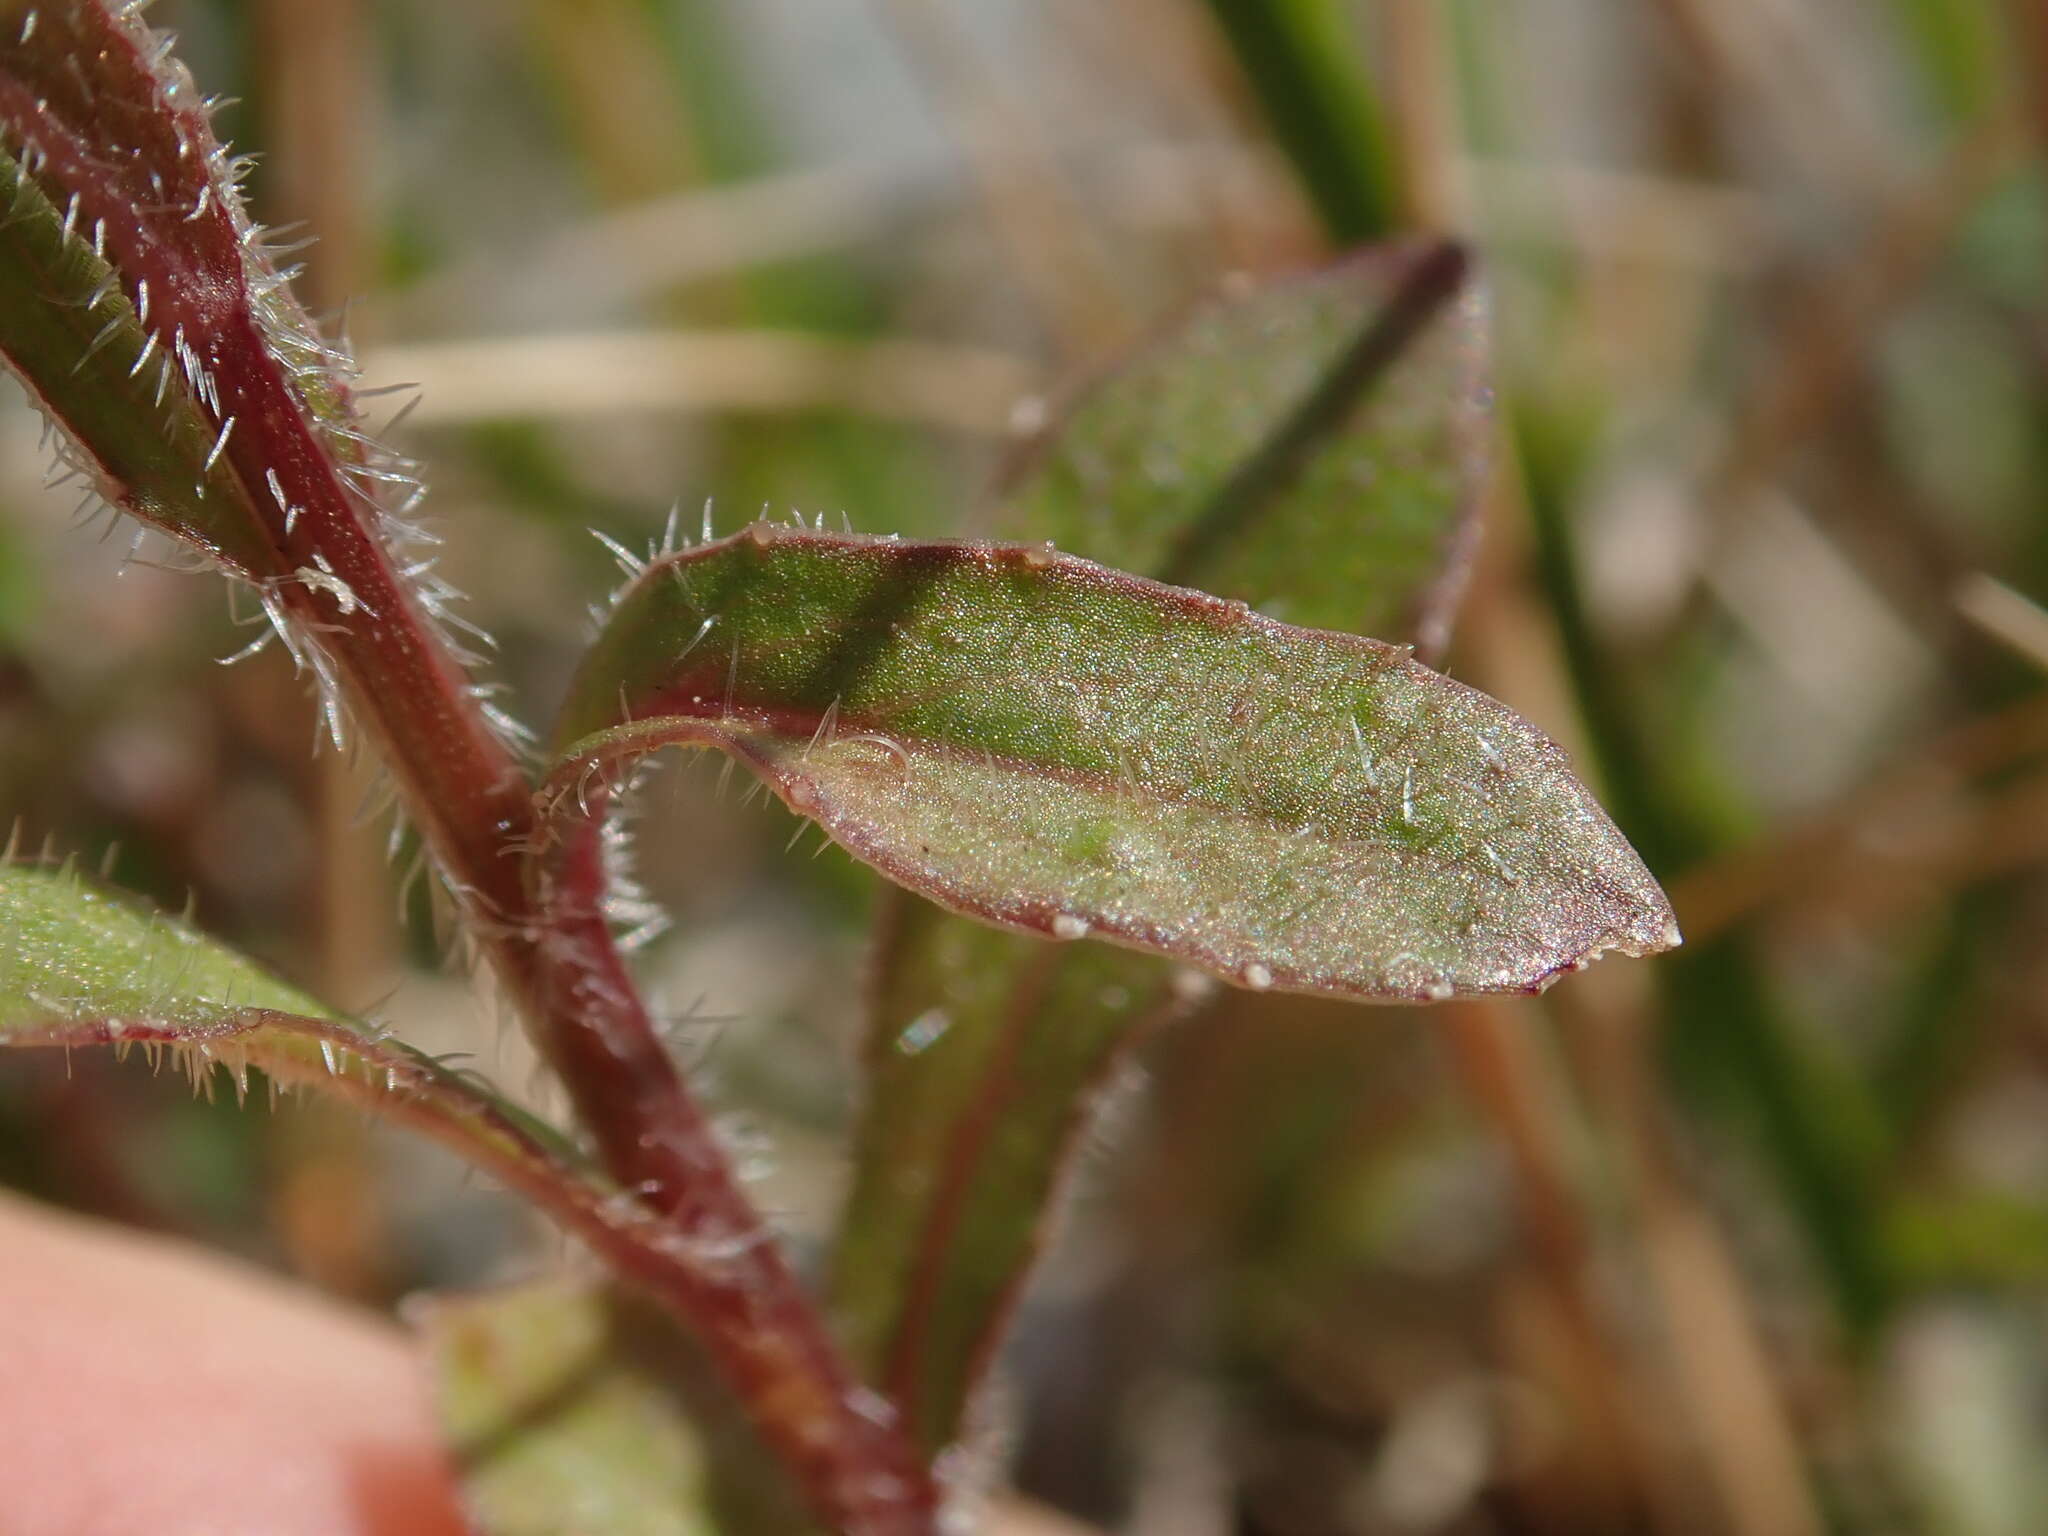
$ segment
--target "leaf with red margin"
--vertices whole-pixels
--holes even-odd
[[[1122,1063],[1139,1044],[1191,1012],[1212,990],[1186,970],[1171,976],[1144,956],[1102,945],[1061,946],[991,929],[907,900],[890,904],[874,956],[872,1017],[891,1026],[872,1030],[862,1065],[867,1098],[854,1151],[855,1182],[834,1244],[829,1288],[835,1319],[849,1351],[897,1405],[909,1430],[930,1453],[954,1440],[1025,1276]]]
[[[451,645],[430,620],[459,624],[445,606],[454,596],[415,547],[422,536],[404,520],[411,484],[405,463],[374,444],[355,418],[349,357],[317,335],[242,206],[235,163],[210,132],[207,107],[163,35],[142,24],[139,7],[84,0],[33,6],[0,0],[0,313],[0,353],[69,441],[62,451],[108,502],[197,547],[224,569],[255,584],[271,623],[321,681],[331,734],[340,741],[343,685],[396,746],[401,774],[420,776],[431,761],[443,781],[413,809],[431,823],[452,798],[447,781],[467,779],[466,794],[504,793],[510,761],[469,699]],[[474,863],[492,871],[504,864],[493,849]]]
[[[101,495],[163,530],[193,543],[229,570],[249,576],[269,569],[274,557],[229,465],[211,455],[219,432],[184,385],[164,373],[175,366],[153,339],[122,290],[115,272],[24,168],[16,156],[0,152],[0,209],[6,210],[0,241],[0,349],[39,403],[84,449],[84,463]]]
[[[87,456],[109,500],[203,547],[237,574],[273,580],[307,563],[325,521],[353,525],[362,517],[336,478],[367,452],[348,415],[346,358],[323,343],[292,297],[240,203],[237,168],[211,133],[206,103],[169,49],[170,37],[146,27],[135,8],[90,2],[30,5],[0,0],[0,143],[11,210],[0,245],[11,326],[50,328],[56,320],[26,311],[83,304],[72,326],[86,346],[68,353],[52,338],[0,334],[0,349]],[[179,450],[175,464],[147,440],[167,435]],[[305,528],[284,529],[292,505],[308,513]],[[109,400],[132,405],[124,417],[107,410]],[[330,564],[349,552],[328,547]]]
[[[970,917],[1063,940],[1091,935],[1185,961],[1240,984],[1394,1002],[1534,991],[1607,949],[1643,955],[1676,942],[1665,896],[1549,740],[1494,700],[1418,665],[1401,647],[1276,623],[1235,604],[1030,547],[835,536],[757,524],[736,537],[655,563],[626,591],[577,677],[555,738],[554,789],[569,800],[579,779],[666,744],[717,746],[750,765],[790,806],[896,882]]]
[[[621,1278],[666,1301],[692,1274],[729,1262],[726,1253],[693,1253],[669,1223],[592,1171],[557,1134],[468,1075],[451,1071],[404,1044],[333,1012],[190,927],[95,888],[70,871],[0,863],[0,1047],[112,1047],[172,1053],[200,1082],[222,1068],[243,1088],[252,1067],[281,1084],[328,1092],[425,1133],[533,1202],[604,1258]]]

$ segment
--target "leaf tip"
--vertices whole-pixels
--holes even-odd
[[[1661,887],[1644,871],[1647,890],[1631,921],[1614,926],[1562,966],[1555,969],[1542,980],[1539,990],[1545,989],[1563,974],[1587,969],[1593,962],[1610,953],[1630,958],[1645,958],[1677,948],[1683,943],[1683,936],[1675,915]]]

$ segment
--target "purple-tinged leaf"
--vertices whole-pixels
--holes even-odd
[[[1184,960],[1237,983],[1394,1002],[1534,991],[1607,949],[1646,954],[1677,940],[1664,895],[1550,741],[1500,704],[1379,642],[1279,624],[1237,604],[1135,578],[1035,547],[836,537],[758,524],[731,539],[656,563],[628,588],[577,678],[556,736],[556,793],[572,802],[579,778],[666,744],[717,746],[750,764],[788,804],[895,881],[969,916],[1063,940],[1094,936]]]
[[[237,574],[263,581],[292,573],[288,550],[310,559],[312,528],[295,540],[283,530],[289,508],[313,503],[304,483],[363,461],[365,450],[348,419],[344,357],[321,342],[271,265],[259,234],[242,213],[236,168],[210,133],[206,105],[161,36],[124,8],[74,0],[60,4],[0,4],[0,150],[11,210],[0,246],[12,332],[0,349],[72,439],[109,501],[196,543]],[[33,310],[81,304],[71,323]]]
[[[526,797],[515,762],[470,695],[453,651],[434,623],[450,593],[405,546],[417,536],[402,517],[410,491],[404,464],[376,447],[354,418],[347,353],[317,336],[243,209],[233,163],[210,132],[206,103],[137,7],[85,0],[30,6],[0,0],[0,195],[14,199],[0,215],[0,352],[68,439],[68,454],[107,501],[191,543],[257,588],[267,617],[321,684],[331,732],[339,739],[343,691],[399,749],[396,766],[438,853],[464,869],[463,887],[511,911],[500,848],[476,829],[516,821]]]
[[[82,235],[11,155],[0,152],[0,348],[49,415],[65,422],[76,441],[93,445],[80,466],[90,477],[86,487],[162,529],[183,538],[229,569],[248,575],[264,569],[271,556],[229,467],[211,452],[219,435],[182,384],[172,388],[162,370],[176,366],[155,346],[90,237]]]
[[[1503,707],[1381,643],[1277,624],[1236,605],[1025,546],[906,543],[756,527],[730,540],[655,564],[625,592],[571,692],[552,783],[572,848],[592,834],[575,820],[587,780],[662,744],[717,746],[749,764],[791,805],[897,882],[973,917],[1061,940],[1091,934],[1188,961],[1252,988],[1283,986],[1383,1001],[1534,989],[1607,947],[1642,954],[1677,940],[1664,896],[1549,742]],[[880,961],[870,1094],[832,1280],[834,1309],[855,1360],[894,1398],[927,1455],[954,1439],[1101,1080],[1137,1031],[1174,1001],[1135,956],[1097,949],[1019,959],[1019,944],[913,904]]]

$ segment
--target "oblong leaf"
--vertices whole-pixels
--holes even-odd
[[[191,542],[240,575],[265,571],[274,557],[227,461],[212,452],[219,436],[181,380],[172,381],[164,371],[174,366],[153,340],[99,249],[25,172],[18,157],[0,150],[0,208],[7,210],[0,246],[0,351],[46,413],[66,426],[100,495],[160,528]]]
[[[468,1075],[451,1071],[415,1049],[332,1011],[192,928],[93,887],[70,871],[0,862],[0,1046],[108,1046],[171,1052],[199,1081],[222,1067],[244,1088],[251,1067],[282,1083],[332,1093],[420,1130],[529,1199],[602,1255],[620,1277],[665,1301],[729,1261],[729,1254],[692,1252],[665,1218],[586,1167],[579,1154],[546,1126]]]
[[[1139,1043],[1186,1014],[1211,988],[1184,970],[1170,975],[1155,960],[1104,946],[1058,947],[953,918],[924,902],[892,902],[874,961],[874,1021],[862,1068],[866,1102],[854,1150],[855,1177],[832,1256],[829,1293],[839,1331],[856,1363],[895,1402],[907,1429],[930,1455],[957,1438],[974,1385],[995,1352],[1004,1320],[1040,1245],[1119,1065]]]
[[[1484,294],[1459,246],[1430,240],[1368,246],[1316,272],[1226,290],[1194,308],[1154,340],[1084,384],[1010,466],[993,530],[1015,540],[1047,539],[1075,554],[1241,599],[1292,623],[1416,641],[1426,658],[1441,654],[1475,541],[1491,433]]]
[[[1040,547],[843,537],[758,524],[730,539],[660,561],[627,589],[575,682],[557,734],[556,791],[571,791],[578,776],[665,744],[715,745],[751,764],[787,803],[895,881],[983,921],[1066,939],[1091,935],[1180,958],[1241,984],[1395,1001],[1536,990],[1604,950],[1643,954],[1677,941],[1664,894],[1570,770],[1564,752],[1495,700],[1418,665],[1402,647],[1277,623],[1235,603],[1117,573]]]

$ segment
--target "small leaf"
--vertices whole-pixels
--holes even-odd
[[[879,984],[870,1015],[892,1025],[871,1035],[862,1074],[871,1111],[863,1116],[854,1158],[856,1173],[834,1253],[830,1291],[840,1332],[857,1364],[886,1391],[923,1447],[933,1454],[956,1437],[971,1389],[995,1348],[1002,1319],[1043,1238],[1046,1224],[1118,1064],[1138,1042],[1189,1009],[1203,991],[1137,955],[1104,946],[1059,947],[958,920],[920,901],[894,903],[874,965]]]
[[[1154,343],[1089,383],[1014,465],[996,527],[1005,538],[1049,540],[1076,554],[1242,599],[1288,622],[1380,636],[1414,637],[1426,655],[1439,654],[1465,579],[1485,478],[1490,425],[1482,294],[1456,246],[1414,241],[1366,248],[1319,272],[1224,295],[1200,306]]]
[[[336,1013],[192,928],[89,885],[71,870],[0,863],[0,1046],[111,1046],[174,1051],[198,1082],[219,1066],[245,1090],[249,1068],[259,1069],[285,1085],[313,1085],[413,1121],[511,1183],[558,1182],[560,1196],[576,1207],[604,1201],[610,1190],[580,1170],[580,1159],[551,1130],[468,1077],[449,1071],[407,1045]]]
[[[377,723],[426,827],[438,831],[457,820],[443,808],[498,794],[479,814],[514,825],[506,802],[525,803],[504,748],[464,688],[454,652],[436,624],[453,598],[406,517],[418,490],[408,462],[376,445],[356,418],[347,350],[321,339],[275,266],[263,230],[248,219],[238,186],[242,169],[211,133],[208,104],[137,5],[98,0],[35,6],[0,0],[0,285],[0,354],[67,438],[59,452],[107,502],[201,549],[226,571],[254,583],[267,620],[319,684],[331,738],[342,741],[342,690]],[[476,851],[467,885],[482,890],[506,864],[495,847]],[[448,858],[453,826],[435,842]]]
[[[1664,895],[1549,741],[1501,705],[1378,642],[1279,624],[1234,604],[1026,546],[902,542],[756,526],[734,538],[657,563],[629,588],[577,678],[557,736],[556,791],[566,798],[580,776],[665,744],[716,745],[752,765],[787,803],[896,882],[979,919],[1064,940],[1092,935],[1185,960],[1238,983],[1389,1001],[1534,991],[1607,949],[1643,955],[1677,941]]]
[[[38,402],[86,450],[91,488],[163,530],[192,542],[231,570],[245,575],[266,569],[273,557],[226,459],[211,456],[218,435],[182,382],[162,375],[175,365],[153,343],[105,260],[35,183],[14,156],[0,152],[0,207],[8,210],[0,246],[0,355],[13,365]]]
[[[252,1067],[282,1084],[312,1086],[419,1129],[538,1205],[599,1254],[622,1279],[671,1304],[729,1261],[727,1254],[691,1251],[666,1219],[585,1167],[579,1155],[547,1127],[475,1081],[362,1024],[343,1018],[184,924],[148,912],[86,884],[71,872],[0,863],[0,1046],[80,1047],[98,1045],[172,1052],[200,1083],[221,1067],[245,1090]]]
[[[466,1510],[479,1536],[555,1536],[569,1530],[595,1536],[712,1536],[717,1529],[707,1509],[706,1450],[677,1396],[677,1372],[663,1369],[679,1347],[673,1329],[609,1290],[551,1281],[473,1296],[427,1298],[409,1310],[424,1343]]]

